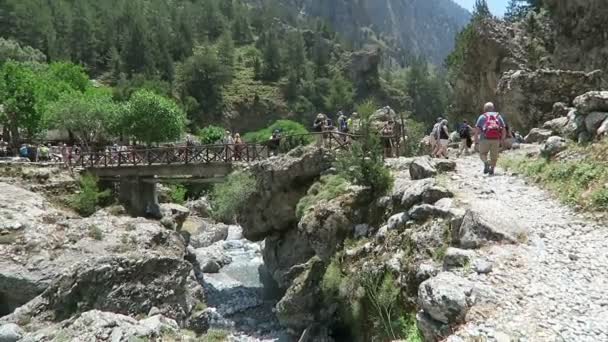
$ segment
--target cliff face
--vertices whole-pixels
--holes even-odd
[[[336,0],[332,1],[322,0],[279,0],[285,7],[302,18],[322,18],[328,21],[334,29],[354,44],[360,46],[370,43],[378,43],[388,48],[389,53],[394,57],[398,58],[404,55],[426,55],[434,64],[441,64],[454,45],[454,37],[468,22],[470,18],[470,13],[450,0]]]
[[[600,0],[580,1],[549,0],[539,13],[530,13],[519,22],[511,23],[492,18],[474,21],[467,30],[467,36],[461,39],[457,48],[459,60],[451,69],[451,79],[454,91],[453,113],[460,117],[477,115],[486,101],[494,101],[516,129],[526,130],[553,118],[552,104],[558,101],[570,105],[576,96],[591,90],[599,90],[607,87],[606,66],[608,51],[605,42],[608,37],[608,28],[599,23],[608,13],[608,3]]]

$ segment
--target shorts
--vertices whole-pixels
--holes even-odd
[[[440,142],[441,147],[447,147],[449,144],[449,140],[447,139],[441,139]]]
[[[481,140],[479,143],[479,150],[482,160],[486,161],[489,153],[491,162],[494,164],[497,162],[500,150],[500,140]]]

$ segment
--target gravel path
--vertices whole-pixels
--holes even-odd
[[[482,165],[478,158],[473,156],[457,160],[458,172],[446,184],[464,204],[474,205],[480,201],[496,201],[502,205],[495,214],[508,217],[529,230],[527,242],[520,245],[495,245],[476,252],[494,264],[493,272],[485,276],[471,271],[461,271],[478,285],[482,294],[480,302],[472,308],[467,318],[467,324],[458,328],[455,334],[468,340],[497,341],[608,341],[608,227],[597,220],[587,219],[566,206],[562,205],[549,194],[521,178],[506,174],[502,169],[497,176],[491,178],[482,175]]]

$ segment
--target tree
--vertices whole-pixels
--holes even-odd
[[[425,59],[419,57],[414,60],[408,70],[406,76],[405,92],[412,99],[412,109],[414,117],[419,121],[427,123],[433,122],[435,117],[441,115],[445,108],[447,100],[445,97],[443,79],[434,74],[429,71],[429,67]]]
[[[222,35],[219,42],[218,47],[218,58],[220,63],[224,66],[230,80],[233,76],[233,71],[235,59],[235,49],[233,40],[231,32],[227,29]]]
[[[186,117],[184,112],[171,100],[147,90],[142,90],[133,94],[125,109],[124,115],[121,121],[126,134],[146,143],[149,145],[154,142],[162,142],[180,138],[185,129]]]
[[[265,36],[263,48],[263,61],[262,78],[267,81],[277,81],[281,76],[281,56],[279,48],[279,44],[275,33],[271,31],[266,34]]]
[[[302,33],[298,30],[291,33],[288,39],[289,43],[287,46],[287,55],[286,64],[289,68],[291,70],[295,71],[298,77],[299,78],[303,77],[304,71],[303,67],[306,63],[306,48]]]
[[[232,30],[233,38],[236,43],[240,45],[251,43],[253,40],[253,35],[251,31],[249,19],[247,15],[246,8],[243,4],[238,4],[235,8],[235,17],[232,24]]]
[[[72,39],[71,44],[73,55],[72,60],[88,67],[93,70],[97,67],[98,57],[96,30],[92,13],[88,3],[84,1],[78,1],[74,3],[74,12],[73,25],[76,29],[72,30]]]
[[[119,115],[120,117],[121,107],[112,100],[112,95],[110,89],[101,89],[91,88],[86,93],[80,94],[63,94],[59,100],[49,105],[45,119],[49,128],[65,130],[71,132],[80,142],[83,146],[88,147],[97,142],[101,142],[117,135]]]
[[[22,46],[17,42],[13,40],[7,39],[0,37],[0,64],[4,63],[8,59],[19,62],[46,62],[46,56],[40,51],[29,46]]]
[[[331,86],[329,94],[326,98],[325,103],[325,107],[326,111],[330,112],[340,110],[346,110],[351,109],[353,105],[354,93],[353,86],[351,82],[343,77],[340,72],[336,72],[333,77],[331,81]]]
[[[476,0],[473,11],[473,17],[476,18],[484,18],[491,17],[492,15],[486,0]]]

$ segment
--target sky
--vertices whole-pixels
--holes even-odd
[[[499,16],[503,16],[507,6],[508,0],[487,0],[489,7],[493,14]],[[459,4],[463,7],[469,10],[472,10],[474,6],[475,0],[453,0]]]

